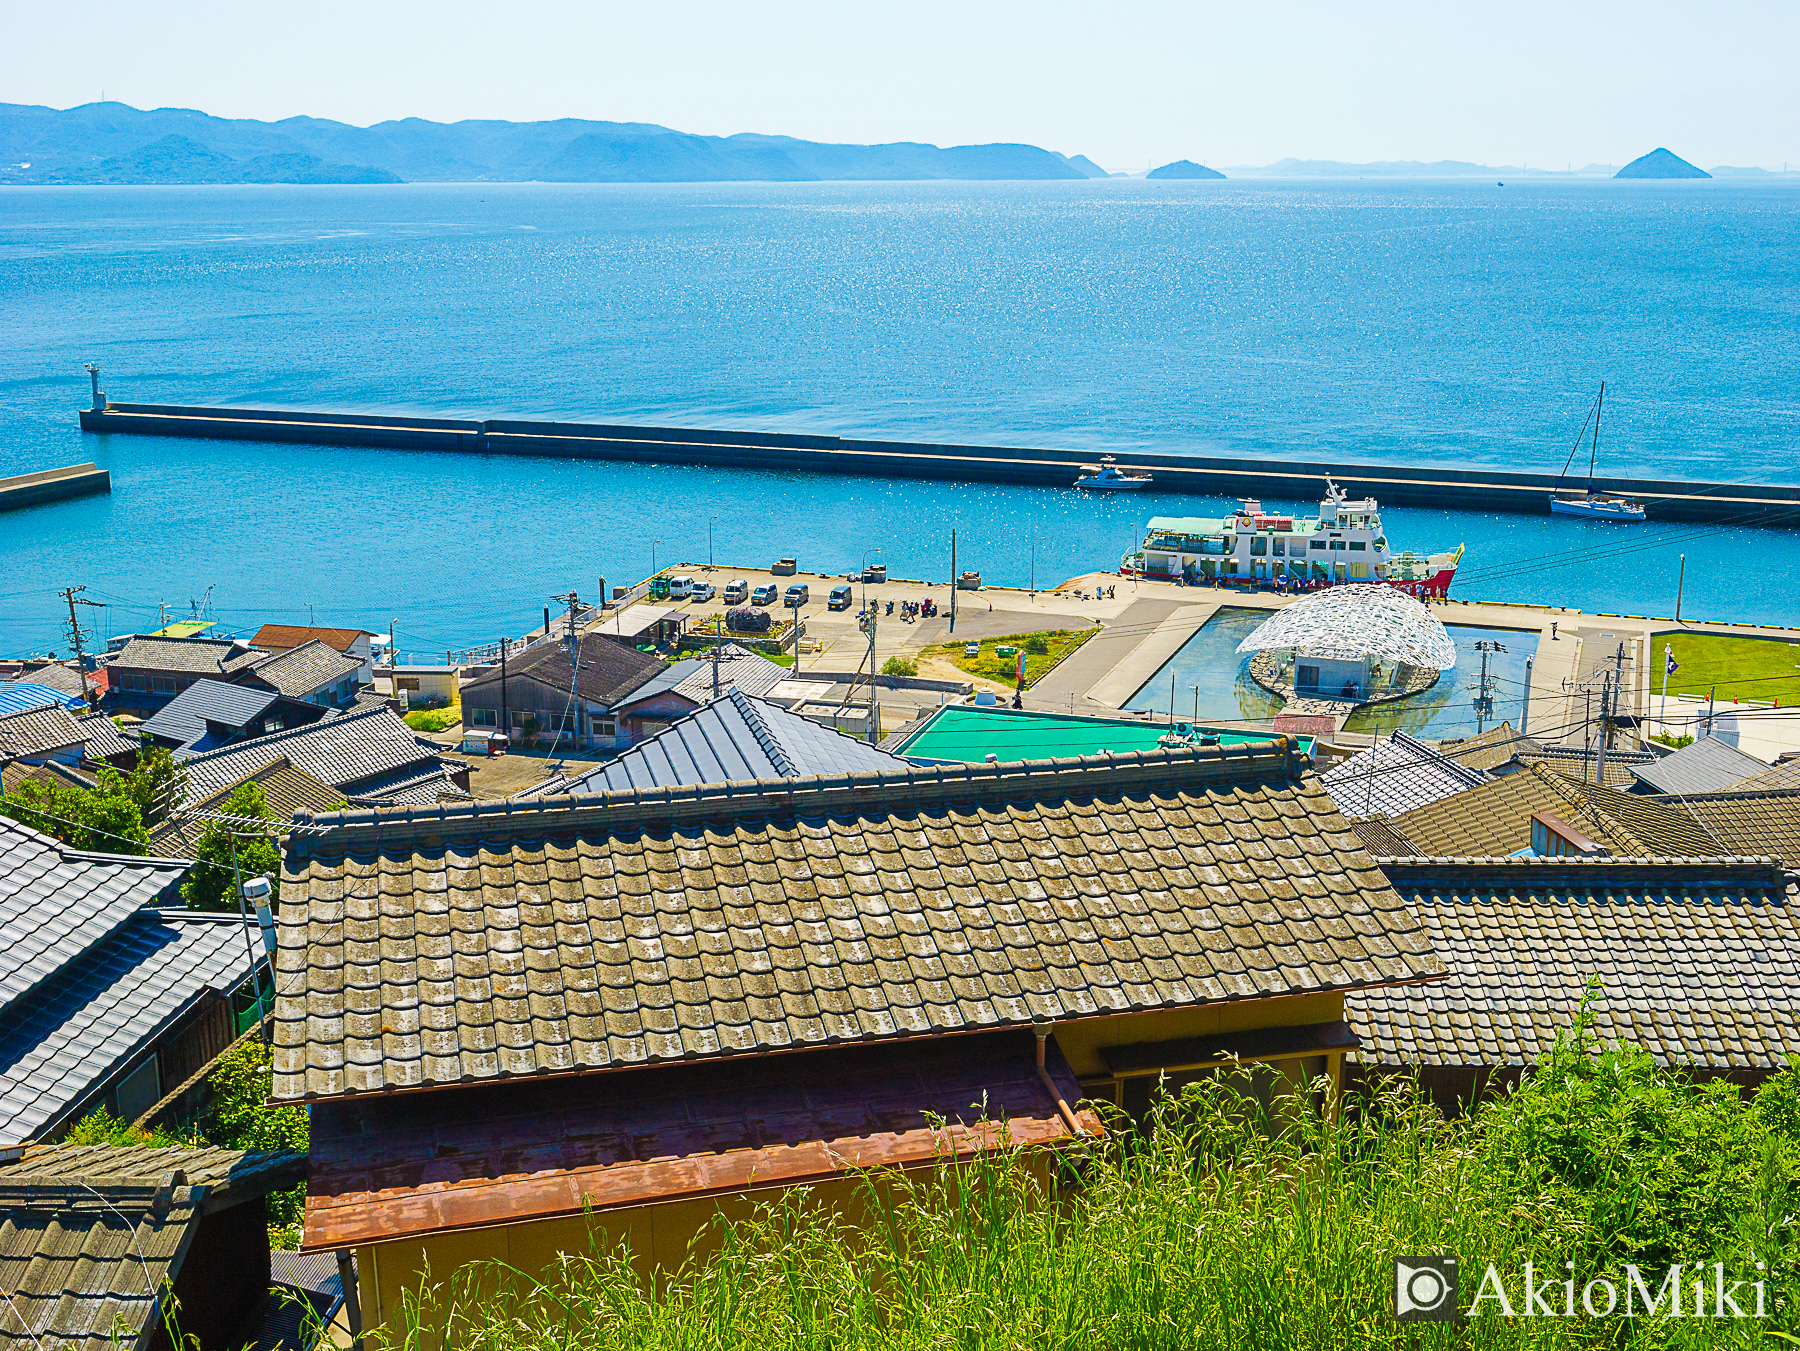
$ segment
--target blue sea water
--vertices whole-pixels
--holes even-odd
[[[1095,501],[1069,492],[682,468],[85,436],[75,427],[92,359],[114,398],[804,430],[995,443],[1559,468],[1600,378],[1610,381],[1604,463],[1619,472],[1792,482],[1800,416],[1800,190],[1745,183],[1103,182],[1063,184],[409,185],[380,187],[40,188],[0,191],[0,475],[92,459],[113,471],[113,495],[0,517],[0,653],[62,646],[56,588],[85,583],[103,629],[131,631],[207,592],[222,624],[245,632],[268,619],[398,627],[401,648],[423,654],[523,630],[552,594],[643,575],[656,562],[704,560],[709,523],[720,559],[757,563],[795,553],[807,569],[841,570],[877,546],[896,575],[947,576],[949,529],[960,529],[961,563],[1003,583],[1041,582],[1113,565],[1146,515],[1207,513],[1214,505],[1177,495]],[[1459,594],[1631,612],[1671,613],[1679,553],[1687,553],[1685,616],[1792,622],[1800,536],[1786,531],[1645,527],[1416,510],[1389,511],[1389,536],[1408,548],[1468,543]]]

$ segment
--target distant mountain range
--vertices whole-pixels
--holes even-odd
[[[1461,161],[1389,161],[1362,163],[1287,158],[1266,166],[1229,166],[1231,177],[1353,177],[1439,178],[1456,177],[1528,178],[1709,176],[1694,168],[1692,174],[1624,173],[1618,165],[1592,163],[1575,169],[1562,170],[1510,165],[1485,165]],[[1712,177],[1783,176],[1779,171],[1723,166],[1712,170]],[[1632,164],[1661,163],[1660,155],[1679,164],[1687,164],[1666,150],[1658,150]]]
[[[926,144],[836,145],[768,135],[696,136],[651,124],[562,120],[546,122],[465,121],[450,125],[409,118],[364,128],[303,116],[275,122],[223,119],[185,108],[143,111],[112,101],[57,111],[43,106],[0,104],[0,184],[364,183],[501,181],[628,182],[879,180],[1079,180],[1109,176],[1090,160],[1017,143],[942,147]]]

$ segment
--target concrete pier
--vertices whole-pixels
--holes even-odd
[[[80,413],[81,427],[92,432],[593,459],[941,480],[1003,482],[1068,487],[1095,452],[863,440],[813,435],[510,420],[471,421],[280,410],[108,403]],[[1154,490],[1219,497],[1258,496],[1281,502],[1316,501],[1329,475],[1353,496],[1372,494],[1386,505],[1546,514],[1556,475],[1516,471],[1189,456],[1152,452],[1117,452],[1120,466],[1154,474]],[[1800,486],[1740,484],[1607,477],[1595,479],[1596,488],[1638,497],[1652,519],[1755,525],[1800,525]]]
[[[82,496],[110,493],[110,474],[93,463],[86,463],[0,479],[0,512],[9,511]]]

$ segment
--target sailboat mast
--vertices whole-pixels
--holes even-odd
[[[1604,400],[1605,382],[1602,381],[1595,409],[1593,437],[1590,458],[1590,469],[1587,485],[1587,492],[1590,498],[1593,493],[1593,483],[1599,432]]]

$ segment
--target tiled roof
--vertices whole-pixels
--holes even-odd
[[[751,695],[762,696],[791,674],[789,669],[737,644],[728,643],[719,648],[718,674],[721,687],[734,687]],[[698,669],[691,672],[674,687],[676,693],[697,703],[704,703],[713,697],[713,662],[709,654],[698,659]]]
[[[1376,858],[1407,857],[1419,851],[1396,827],[1391,819],[1383,817],[1366,817],[1349,820],[1349,824],[1356,833],[1369,853]]]
[[[1125,755],[1098,760],[944,767],[743,785],[668,788],[500,805],[341,813],[290,840],[284,863],[275,1094],[290,1099],[902,1037],[1435,977],[1442,970],[1411,919],[1286,740],[1249,747]]]
[[[138,740],[121,732],[110,716],[103,714],[94,714],[75,719],[85,742],[85,756],[92,760],[109,760],[117,756],[135,754],[142,748]]]
[[[469,800],[469,795],[458,786],[447,763],[434,761],[425,765],[404,766],[389,773],[359,782],[353,792],[346,795],[354,805],[432,805],[444,800]]]
[[[1506,856],[1531,845],[1531,816],[1542,811],[1556,816],[1617,854],[1640,856],[1711,855],[1729,852],[1690,815],[1661,800],[1569,780],[1539,762],[1519,772],[1399,815],[1390,826],[1422,856]]]
[[[144,734],[188,748],[206,738],[208,722],[234,729],[242,728],[257,718],[282,696],[272,691],[207,679],[199,679],[140,725]]]
[[[1636,1042],[1666,1063],[1739,1070],[1778,1068],[1800,1050],[1800,923],[1795,892],[1772,861],[1644,861],[1541,859],[1388,864],[1387,875],[1418,915],[1454,975],[1444,984],[1352,992],[1346,999],[1346,1016],[1364,1044],[1361,1059],[1378,1064],[1513,1066],[1534,1063],[1569,1025],[1593,976],[1600,980],[1595,1033],[1604,1041]]]
[[[22,761],[0,761],[0,793],[12,794],[17,792],[21,784],[27,781],[34,781],[49,785],[60,785],[90,790],[96,786],[94,777],[70,765],[48,760],[41,763]]]
[[[1504,722],[1499,726],[1472,737],[1441,741],[1438,746],[1440,752],[1469,768],[1490,772],[1521,756],[1531,754],[1542,749],[1538,742],[1515,731],[1510,724]]]
[[[86,736],[67,709],[59,705],[44,705],[0,717],[0,759],[40,754],[84,746]]]
[[[111,664],[126,669],[174,672],[210,676],[230,673],[267,659],[267,655],[237,641],[196,638],[172,638],[133,636],[114,658]]]
[[[23,1141],[57,1129],[95,1090],[210,989],[229,993],[250,976],[253,955],[263,951],[254,919],[247,926],[237,915],[175,910],[140,910],[99,943],[74,945],[77,953],[27,995],[7,1007],[0,1038],[0,1143]]]
[[[1686,796],[1672,803],[1699,821],[1722,852],[1747,855],[1773,854],[1781,857],[1789,868],[1800,869],[1800,788],[1744,791],[1740,788],[1718,793]]]
[[[28,1149],[22,1159],[0,1168],[0,1318],[0,1341],[24,1351],[106,1351],[157,1344],[157,1294],[180,1270],[189,1253],[192,1228],[200,1216],[302,1179],[305,1158],[294,1154],[250,1154],[237,1150],[140,1148],[105,1146],[51,1146]]]
[[[299,647],[311,641],[321,641],[340,653],[348,652],[358,638],[371,635],[361,629],[318,627],[274,624],[264,624],[251,639],[252,645],[267,651],[277,651]]]
[[[580,637],[579,655],[580,671],[579,691],[581,699],[610,708],[661,672],[668,665],[659,658],[602,635],[591,632]],[[571,682],[567,649],[560,643],[543,641],[508,659],[506,677],[527,675],[556,690],[569,691]],[[497,683],[503,678],[498,664],[464,685],[464,690]]]
[[[1322,783],[1345,816],[1397,816],[1406,811],[1488,782],[1486,773],[1464,765],[1402,732],[1396,732],[1323,774]]]
[[[145,905],[172,901],[187,868],[160,860],[84,853],[11,819],[0,817],[0,1011],[10,1010],[12,1004],[90,944],[100,942]]]
[[[1800,756],[1792,756],[1780,760],[1756,774],[1730,786],[1737,791],[1756,791],[1800,787]]]
[[[1592,781],[1596,778],[1597,756],[1593,750],[1581,747],[1539,743],[1534,749],[1521,750],[1518,758],[1525,763],[1540,763],[1570,779]],[[1654,762],[1658,757],[1650,752],[1628,752],[1615,749],[1608,752],[1604,768],[1605,781],[1608,786],[1628,788],[1635,784],[1634,769]]]
[[[0,717],[47,705],[56,705],[71,709],[83,707],[80,694],[70,695],[49,686],[22,679],[0,683]]]
[[[779,706],[734,689],[669,725],[663,731],[563,786],[534,790],[533,797],[549,792],[591,793],[663,786],[798,777],[868,771],[903,772],[911,767],[905,759],[839,733]]]
[[[282,756],[319,780],[352,796],[367,782],[377,781],[411,765],[419,775],[438,762],[435,746],[423,740],[397,716],[384,706],[360,712],[350,712],[307,725],[261,736],[198,755],[184,762],[190,784],[190,801],[205,797],[240,780]]]
[[[256,666],[253,678],[292,698],[304,698],[323,688],[334,685],[362,669],[362,662],[335,650],[323,641],[315,640],[274,656]]]
[[[72,696],[78,699],[83,695],[83,684],[80,672],[58,662],[51,662],[36,667],[13,678],[9,683],[27,683],[52,689],[66,696]]]
[[[278,821],[287,822],[295,813],[330,811],[345,802],[345,795],[295,766],[283,756],[235,783],[221,788],[153,828],[149,834],[150,853],[163,857],[191,859],[208,822],[204,813],[221,811],[224,803],[242,782],[253,780],[262,787],[268,809]]]
[[[1684,794],[1718,791],[1732,787],[1769,768],[1764,762],[1743,752],[1716,736],[1708,735],[1649,764],[1631,767],[1636,779],[1647,788],[1657,793]]]

